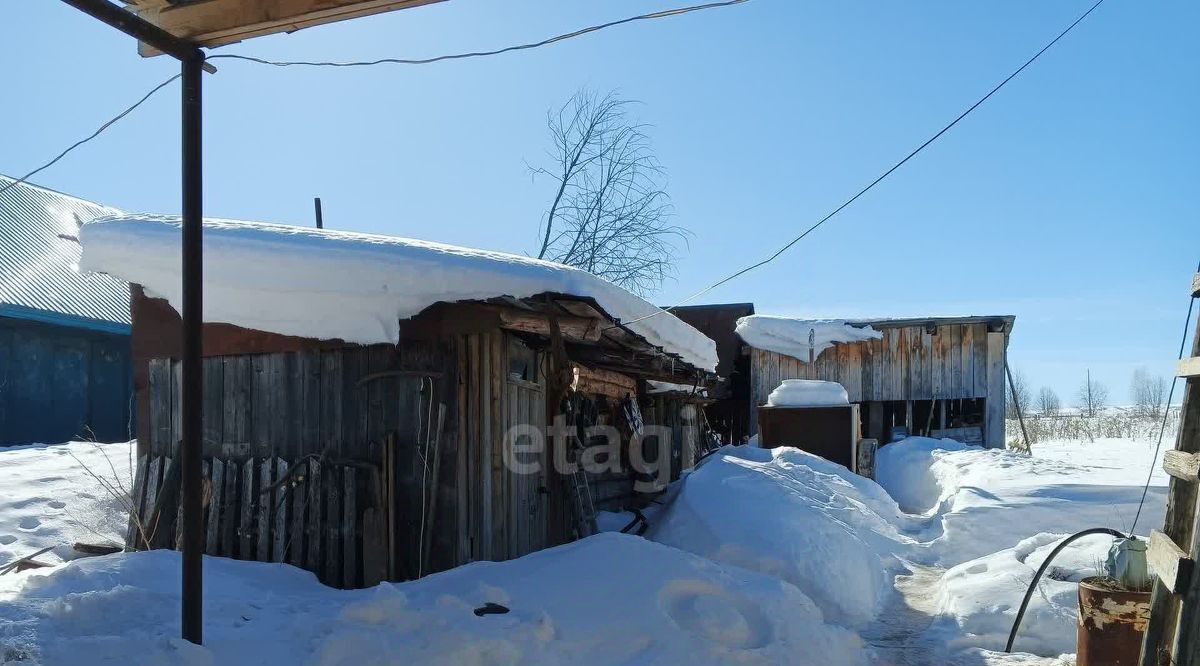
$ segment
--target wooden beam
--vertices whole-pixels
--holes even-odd
[[[1183,359],[1178,362],[1176,375],[1181,378],[1185,378],[1189,379],[1200,378],[1200,357],[1193,357]]]
[[[1151,573],[1156,575],[1165,588],[1174,594],[1181,594],[1186,590],[1190,582],[1194,563],[1183,550],[1178,547],[1170,537],[1156,530],[1152,530],[1147,555],[1147,564]]]
[[[628,395],[637,395],[637,388],[636,381],[631,377],[612,371],[596,368],[590,369],[573,363],[577,376],[575,388],[579,392],[603,395],[619,400],[624,398]]]
[[[1174,450],[1169,450],[1164,453],[1163,467],[1166,472],[1173,477],[1184,481],[1197,482],[1200,478],[1200,454]]]
[[[1191,296],[1194,298],[1200,298],[1200,273],[1197,273],[1193,278],[1191,286]]]
[[[254,37],[283,32],[292,32],[309,27],[364,16],[435,3],[444,0],[207,0],[176,5],[163,3],[151,6],[141,3],[135,7],[137,15],[178,37],[194,42],[198,46],[211,47],[230,44]],[[160,52],[145,44],[139,44],[139,53],[144,56],[160,55]]]
[[[550,338],[550,327],[548,315],[509,308],[495,307],[500,319],[500,326],[509,330],[536,334],[545,337]],[[562,336],[567,339],[597,342],[600,338],[603,325],[602,320],[579,317],[559,315],[558,324]]]

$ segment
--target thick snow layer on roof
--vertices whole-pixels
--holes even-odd
[[[777,407],[808,407],[849,405],[848,395],[844,387],[836,382],[800,379],[789,379],[784,381],[768,395],[767,405]]]
[[[714,342],[668,312],[633,322],[660,309],[625,290],[579,269],[526,257],[397,237],[239,221],[205,219],[204,319],[277,333],[366,344],[397,341],[400,319],[411,317],[432,304],[507,296],[523,298],[549,292],[588,297],[651,343],[680,356],[686,362],[711,372],[718,363]],[[179,217],[121,216],[99,219],[82,227],[79,236],[84,249],[81,267],[142,285],[149,294],[167,299],[178,311],[181,306]]]
[[[882,334],[868,326],[857,326],[841,319],[799,319],[766,315],[752,315],[737,319],[736,333],[748,344],[754,347],[791,356],[807,362],[810,348],[810,334],[812,335],[811,346],[815,357],[835,344],[882,338]]]

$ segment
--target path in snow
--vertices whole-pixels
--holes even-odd
[[[874,664],[881,666],[927,666],[931,664],[943,664],[947,666],[1066,666],[1065,662],[1057,658],[1048,658],[1022,653],[1012,655],[970,648],[960,651],[949,652],[946,645],[930,640],[927,631],[934,619],[938,582],[946,570],[905,561],[909,573],[896,576],[894,583],[897,593],[879,615],[875,622],[861,633],[862,637],[874,650]]]
[[[932,645],[924,637],[925,631],[932,622],[936,604],[935,596],[942,569],[904,562],[910,573],[896,576],[894,584],[897,591],[872,625],[862,632],[863,639],[875,649],[877,662],[882,666],[916,666],[937,663]]]

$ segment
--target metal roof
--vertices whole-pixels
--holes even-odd
[[[72,239],[78,231],[78,224],[99,216],[120,214],[121,211],[30,184],[21,184],[0,193],[0,315],[119,333],[128,333],[130,326],[129,291],[126,283],[106,275],[79,272],[77,265],[81,254],[80,244]],[[16,180],[0,175],[0,189]]]

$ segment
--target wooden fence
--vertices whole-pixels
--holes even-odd
[[[380,468],[371,464],[322,462],[318,456],[307,456],[291,462],[277,457],[236,459],[209,458],[203,462],[203,490],[205,554],[266,562],[285,562],[313,572],[326,584],[346,588],[370,586],[389,578],[389,547]],[[132,550],[180,547],[179,464],[168,456],[142,457],[138,462],[133,493],[133,503],[126,546]]]

